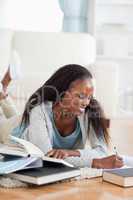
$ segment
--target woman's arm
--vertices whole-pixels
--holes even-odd
[[[80,150],[72,150],[58,149],[54,149],[49,152],[48,155],[51,156],[58,158],[62,158],[64,159],[75,166],[76,167],[84,167],[103,168],[118,168],[123,166],[123,162],[122,158],[115,155],[109,156],[108,155],[107,147],[104,142],[103,140],[96,140],[96,139],[93,141],[92,148],[88,148]]]
[[[97,167],[96,165],[100,163],[100,158],[106,157],[107,155],[108,154],[104,152],[102,148],[102,151],[100,146],[98,146],[94,148],[93,149],[89,148],[78,150],[74,150],[58,149],[54,149],[50,151],[49,151],[47,155],[50,156],[57,158],[61,158],[64,159],[75,166],[76,167]],[[95,162],[93,165],[93,161],[95,158]]]
[[[112,168],[118,168],[124,166],[123,161],[122,157],[121,157],[114,155],[109,156],[108,151],[108,149],[104,142],[104,140],[93,140],[95,141],[92,146],[92,150],[91,148],[81,149],[83,150],[78,150],[80,153],[79,157],[68,157],[65,159],[76,167],[84,167],[101,168],[107,168],[105,169]]]
[[[55,151],[57,150],[52,150],[52,143],[50,139],[50,136],[48,132],[46,119],[44,118],[44,114],[41,109],[40,106],[36,106],[31,112],[30,117],[30,124],[23,136],[23,138],[31,142],[37,146],[46,154],[51,151]],[[93,149],[75,150],[70,151],[68,150],[64,150],[62,151],[66,151],[67,155],[69,151],[69,154],[70,152],[69,157],[66,156],[65,160],[70,163],[74,165],[76,167],[94,167],[93,161],[95,157],[95,159],[99,159],[105,155],[101,150],[99,146],[96,146],[98,147]],[[96,161],[95,162],[96,164]]]
[[[98,139],[95,134],[94,130],[93,130],[91,126],[89,137],[89,140],[90,146],[87,147],[83,149],[78,149],[79,153],[80,151],[80,155],[79,157],[75,157],[69,158],[68,156],[67,160],[70,160],[72,163],[73,161],[75,162],[71,164],[75,164],[75,166],[86,167],[90,167],[94,166],[93,163],[93,159],[99,159],[106,157],[110,154],[108,154],[108,149],[106,144],[105,143],[103,139]],[[97,160],[96,161],[97,164]]]
[[[54,149],[50,151],[46,154],[49,156],[51,156],[57,158],[64,159],[76,167],[93,167],[100,168],[99,164],[100,162],[100,158],[102,158],[106,156],[105,154],[100,154],[96,150],[97,149],[90,149],[78,150],[74,150],[58,149]],[[93,160],[95,160],[94,164],[93,161]]]
[[[98,140],[94,133],[95,132],[91,130],[91,134],[89,139],[92,146],[84,149],[73,150],[59,149],[55,149],[49,152],[48,155],[51,156],[58,158],[62,158],[65,159],[76,167],[92,167],[93,159],[101,159],[99,158],[107,157],[108,155],[107,147],[104,142],[103,140]],[[95,161],[95,163],[99,162],[96,160]],[[93,167],[95,165],[94,163]]]
[[[52,142],[51,142],[47,127],[47,123],[43,113],[40,105],[38,106],[37,106],[33,109],[32,110],[30,114],[30,121],[29,125],[26,129],[22,135],[22,138],[27,140],[39,147],[44,153],[45,155],[48,151],[52,150]]]

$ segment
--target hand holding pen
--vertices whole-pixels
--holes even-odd
[[[116,156],[118,156],[118,152],[116,146],[114,146],[114,152]]]
[[[121,161],[123,164],[123,159],[118,153],[116,146],[114,146],[114,151],[116,158],[116,160]]]

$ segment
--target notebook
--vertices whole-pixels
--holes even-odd
[[[111,171],[104,171],[103,176],[103,180],[123,187],[129,187],[133,186],[133,168],[122,168],[124,169],[120,168],[122,169],[115,169]]]

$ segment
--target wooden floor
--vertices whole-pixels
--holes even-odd
[[[52,184],[51,185],[38,187],[21,189],[0,189],[0,199],[3,200],[72,200],[101,200],[123,200],[121,199],[128,200],[132,200],[133,198],[133,188],[125,188],[125,189],[115,185],[104,182],[103,183],[101,178],[96,178],[94,179],[84,180],[60,183]]]

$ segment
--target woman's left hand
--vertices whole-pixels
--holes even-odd
[[[50,151],[49,151],[46,155],[50,157],[52,157],[60,159],[65,159],[67,157],[74,156],[78,156],[79,157],[80,156],[80,152],[76,150],[70,150],[58,149],[54,149]]]

